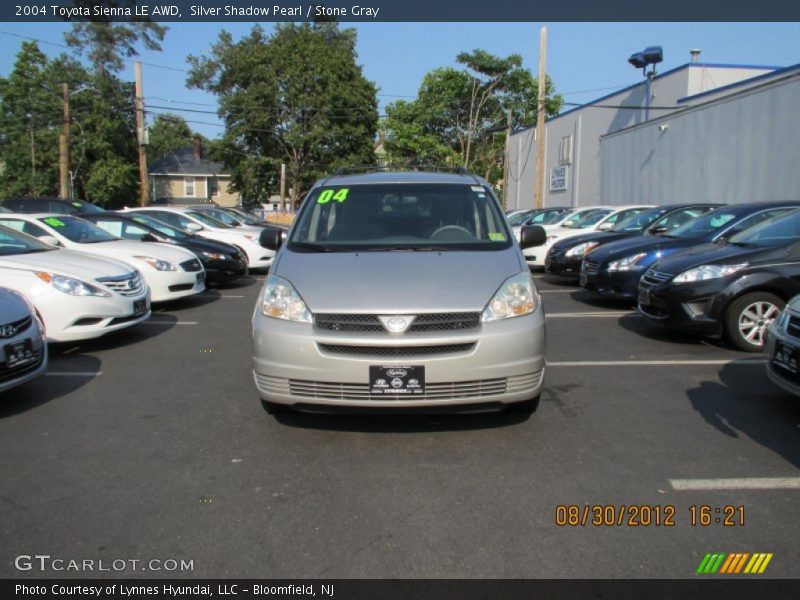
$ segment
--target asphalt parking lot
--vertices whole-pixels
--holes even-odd
[[[763,358],[654,328],[627,307],[588,303],[583,291],[537,276],[547,313],[549,365],[543,402],[535,415],[381,416],[266,415],[251,379],[250,318],[262,276],[158,309],[147,324],[96,341],[53,348],[49,375],[3,396],[0,406],[0,577],[94,576],[287,577],[691,577],[707,552],[767,552],[775,555],[762,577],[800,577],[800,489],[785,488],[800,475],[800,401],[773,386],[765,376]],[[67,559],[191,559],[193,571],[85,573],[17,571],[13,559],[20,554],[46,554]],[[674,505],[674,526],[557,526],[557,505]],[[745,526],[711,525],[690,525],[690,506],[745,506]],[[773,489],[745,489],[757,478],[773,478],[756,484]]]

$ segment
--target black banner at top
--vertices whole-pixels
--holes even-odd
[[[644,2],[640,0],[572,0],[565,2],[534,0],[186,0],[179,1],[123,0],[12,0],[0,4],[0,20],[8,22],[72,22],[82,20],[104,20],[115,21],[148,20],[164,22],[256,22],[307,21],[335,19],[341,22],[489,22],[606,21],[714,21],[718,22],[755,21],[800,21],[800,2],[781,0],[673,0],[667,2]]]

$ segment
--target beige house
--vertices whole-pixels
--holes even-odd
[[[203,157],[201,140],[195,140],[193,145],[182,148],[151,164],[148,169],[150,178],[151,194],[151,202],[159,204],[176,204],[180,205],[210,203],[222,206],[238,206],[240,198],[239,194],[229,191],[231,178],[229,174],[224,173],[222,165]]]

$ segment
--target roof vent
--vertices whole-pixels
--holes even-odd
[[[702,51],[699,49],[695,48],[690,50],[691,59],[690,63],[695,63],[699,62],[699,57]]]

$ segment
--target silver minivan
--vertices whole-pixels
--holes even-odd
[[[537,407],[545,373],[545,318],[539,295],[520,248],[544,243],[542,228],[525,227],[518,244],[487,181],[466,173],[375,172],[353,175],[337,175],[317,182],[308,193],[288,234],[276,229],[264,230],[262,245],[278,251],[252,316],[254,379],[267,412],[393,409],[475,412],[503,409],[533,411]]]

